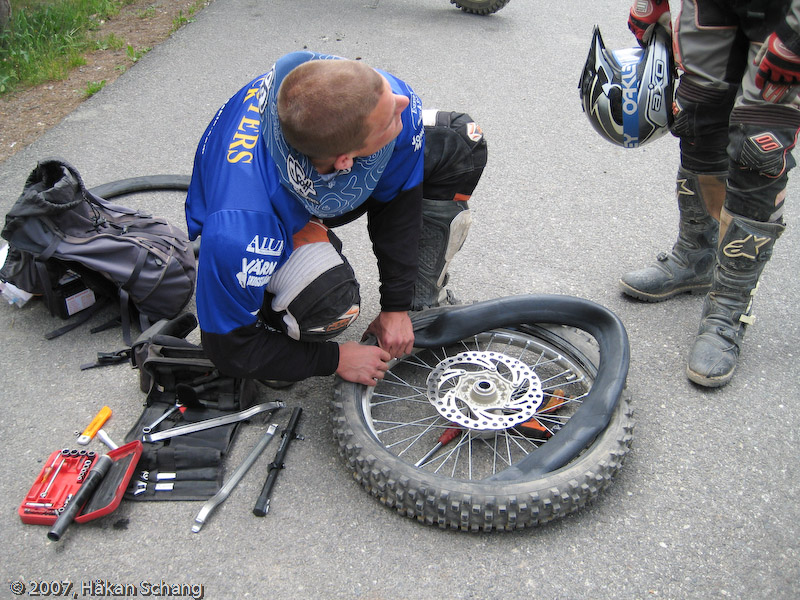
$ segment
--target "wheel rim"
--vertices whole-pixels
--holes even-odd
[[[561,348],[546,337],[505,329],[482,333],[448,347],[416,350],[412,355],[393,361],[384,379],[373,388],[365,388],[360,407],[367,429],[380,445],[397,457],[423,471],[458,480],[475,481],[495,475],[521,460],[544,443],[567,422],[580,405],[591,387],[593,375],[589,361],[572,349]]]

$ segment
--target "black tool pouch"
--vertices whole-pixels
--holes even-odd
[[[140,372],[140,388],[147,395],[143,412],[125,440],[143,439],[146,433],[153,433],[230,414],[247,408],[255,403],[258,391],[254,380],[226,377],[219,373],[200,347],[184,339],[198,324],[193,314],[184,314],[174,319],[160,321],[148,329],[131,345],[131,362]],[[126,494],[127,498],[140,501],[165,500],[200,500],[212,497],[221,488],[223,475],[222,460],[233,442],[240,421],[155,442],[145,442],[142,454]],[[178,409],[150,430],[144,430],[177,405]]]

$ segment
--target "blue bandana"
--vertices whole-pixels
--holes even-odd
[[[259,109],[261,116],[261,133],[271,157],[279,171],[282,184],[312,215],[322,218],[336,217],[352,211],[366,200],[375,188],[394,150],[394,140],[371,156],[355,158],[352,168],[323,176],[312,165],[310,159],[293,148],[287,143],[281,131],[277,113],[277,94],[281,83],[286,75],[297,66],[310,60],[327,59],[338,59],[339,57],[304,51],[289,54],[278,60],[264,79],[259,95]]]

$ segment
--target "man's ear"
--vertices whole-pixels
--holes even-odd
[[[352,168],[354,161],[352,154],[341,154],[336,157],[333,164],[335,170],[339,171],[346,170]]]

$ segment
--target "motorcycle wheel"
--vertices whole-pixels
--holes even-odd
[[[497,12],[506,5],[507,5],[510,0],[450,0],[451,3],[454,4],[463,11],[475,14],[486,15]]]
[[[402,515],[442,528],[470,531],[512,530],[538,525],[569,514],[596,497],[613,479],[630,449],[634,423],[627,392],[622,392],[607,426],[588,445],[561,468],[542,474],[516,472],[513,466],[544,443],[570,420],[592,387],[599,362],[599,349],[593,338],[581,330],[560,325],[521,325],[479,333],[445,347],[416,349],[413,354],[393,361],[385,378],[372,388],[337,379],[332,414],[334,434],[341,453],[357,481],[371,494]]]

